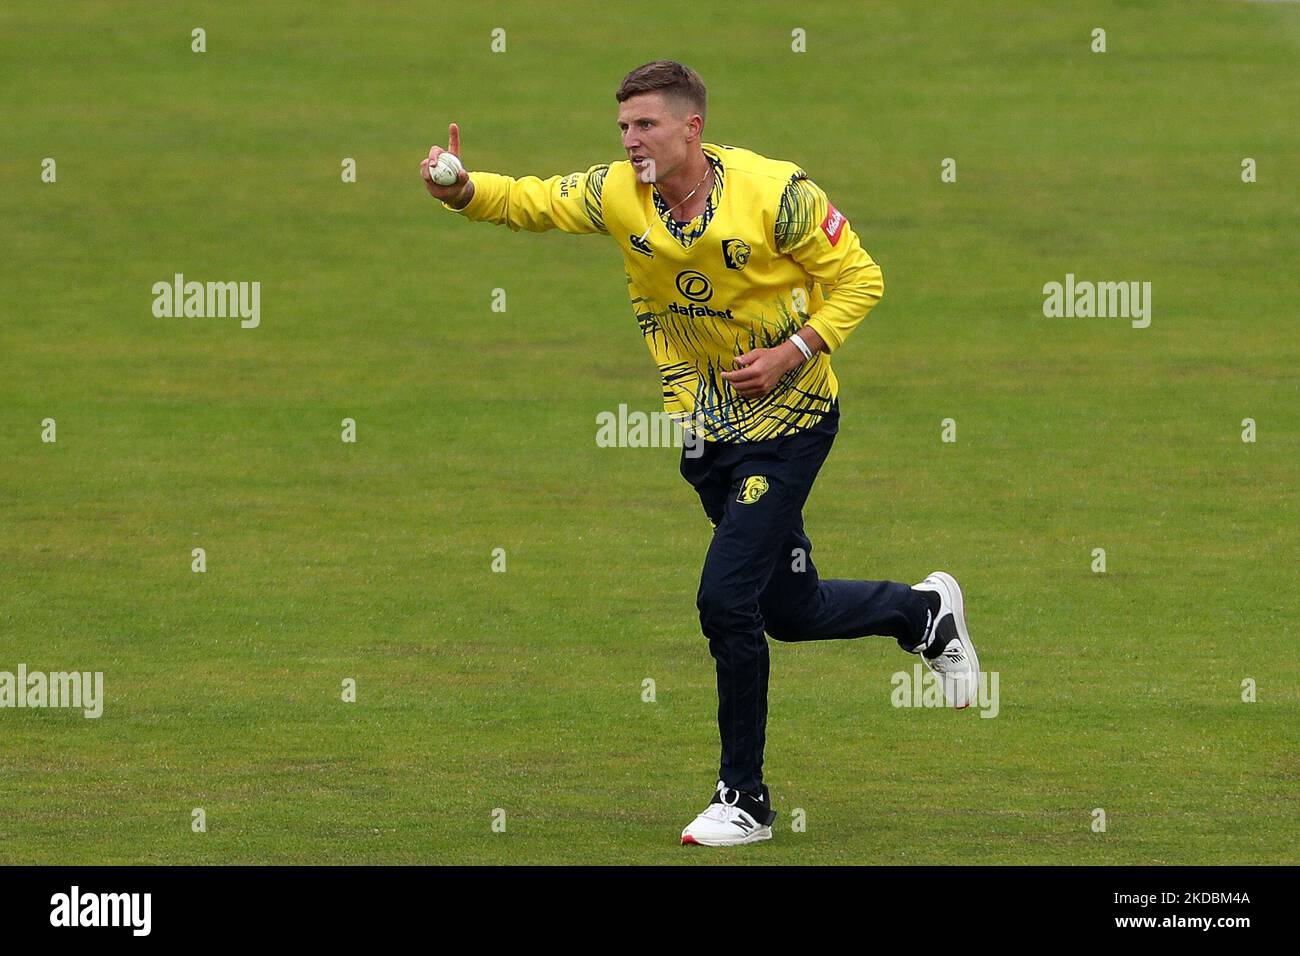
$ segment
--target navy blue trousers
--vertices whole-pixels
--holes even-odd
[[[820,424],[787,437],[748,443],[704,443],[700,457],[682,457],[680,471],[697,492],[715,531],[703,567],[697,601],[701,626],[716,664],[721,761],[719,777],[728,787],[757,793],[761,784],[767,713],[769,654],[765,633],[780,641],[810,641],[880,635],[894,637],[905,649],[920,642],[926,619],[926,601],[905,584],[886,581],[820,579],[812,560],[812,545],[803,529],[802,508],[838,431],[838,406]]]

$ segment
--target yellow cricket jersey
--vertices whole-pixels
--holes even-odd
[[[797,164],[766,158],[743,148],[701,144],[716,174],[705,212],[689,223],[673,221],[656,189],[640,182],[627,160],[545,180],[473,171],[474,198],[460,213],[470,219],[539,232],[555,228],[575,234],[603,233],[612,236],[622,251],[631,302],[640,330],[662,377],[665,409],[673,418],[712,441],[742,442],[781,437],[814,425],[830,410],[839,388],[825,351],[787,373],[770,394],[746,401],[720,375],[735,368],[734,357],[754,349],[775,347],[808,323],[833,351],[883,295],[882,274],[843,216]]]

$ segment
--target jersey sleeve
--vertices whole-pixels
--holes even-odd
[[[483,221],[506,226],[515,231],[525,230],[539,232],[555,229],[574,234],[608,233],[603,218],[602,195],[608,164],[591,166],[587,171],[554,176],[544,180],[534,176],[518,178],[487,172],[473,172],[471,176],[475,191],[472,200],[462,209],[458,210],[444,202],[444,207],[475,221]]]
[[[801,171],[793,176],[783,194],[774,228],[775,249],[792,257],[814,279],[824,287],[826,299],[807,322],[823,339],[829,352],[838,349],[848,335],[880,300],[884,292],[882,271],[862,246],[847,220],[830,202],[824,191]]]

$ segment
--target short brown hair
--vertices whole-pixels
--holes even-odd
[[[662,93],[666,99],[673,100],[678,107],[688,109],[698,113],[703,121],[707,114],[707,92],[704,83],[695,71],[679,62],[668,60],[660,60],[648,63],[630,72],[623,80],[616,94],[616,101],[621,103],[636,95],[652,92]]]

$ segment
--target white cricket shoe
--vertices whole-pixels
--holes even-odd
[[[719,779],[716,791],[709,805],[681,832],[682,845],[729,846],[747,844],[772,838],[771,824],[777,815],[770,807],[770,795],[766,786],[762,787],[761,801],[741,791],[728,788]]]
[[[980,670],[978,656],[967,629],[962,592],[955,578],[943,571],[934,571],[922,582],[913,586],[914,590],[935,592],[941,600],[939,612],[932,616],[922,642],[913,650],[939,678],[948,704],[956,708],[967,708],[977,697]]]

